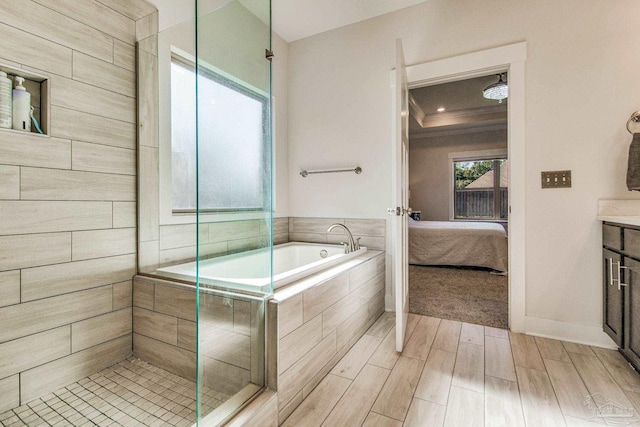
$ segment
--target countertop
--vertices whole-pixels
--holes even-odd
[[[629,225],[640,226],[640,216],[627,216],[605,215],[597,215],[597,220]]]
[[[629,225],[640,226],[640,200],[600,200],[598,204],[598,213],[596,217],[597,220],[610,222]]]

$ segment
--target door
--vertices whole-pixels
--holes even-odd
[[[632,361],[635,366],[640,366],[640,262],[626,257],[624,258],[623,277],[625,286],[623,291],[625,296],[624,301],[625,305],[624,310],[624,344],[623,351],[628,358]]]
[[[603,312],[604,316],[603,327],[604,331],[612,338],[619,347],[622,347],[623,341],[623,296],[624,292],[620,266],[621,260],[621,255],[605,249],[603,251],[603,277],[604,281],[603,286]]]
[[[394,104],[394,135],[392,139],[393,181],[393,202],[394,208],[389,209],[392,216],[392,240],[393,246],[392,271],[395,297],[396,319],[396,351],[401,352],[403,348],[408,312],[408,215],[410,211],[408,205],[408,89],[406,71],[401,39],[396,39],[396,59],[395,76],[393,86]]]

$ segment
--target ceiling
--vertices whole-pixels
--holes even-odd
[[[412,98],[411,115],[409,122],[409,130],[412,137],[424,137],[433,136],[447,132],[463,132],[483,130],[505,127],[507,119],[507,99],[501,103],[497,101],[484,98],[482,92],[485,87],[498,81],[498,76],[493,74],[486,76],[409,90]],[[445,109],[442,113],[437,111],[441,107]]]
[[[424,2],[426,0],[272,0],[273,16],[273,30],[286,40],[290,42],[378,16]]]
[[[314,35],[424,2],[425,0],[272,0],[272,10],[273,30],[286,41],[290,42]],[[160,31],[190,19],[194,14],[194,0],[147,0],[157,7],[160,12]],[[264,0],[239,0],[242,4],[250,10],[264,9]],[[230,0],[201,0],[198,2],[209,10],[213,8],[230,2]],[[264,13],[257,12],[256,14],[260,19]]]

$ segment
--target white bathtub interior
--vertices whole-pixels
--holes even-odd
[[[270,281],[270,262],[265,261],[269,254],[269,247],[220,257],[200,260],[199,264],[192,262],[160,268],[155,272],[161,276],[192,282],[196,282],[196,268],[199,268],[199,285],[209,285],[213,286],[253,292],[268,292]],[[279,288],[302,278],[353,258],[362,254],[368,250],[365,246],[356,251],[346,254],[343,246],[337,245],[294,242],[273,246],[273,289]]]

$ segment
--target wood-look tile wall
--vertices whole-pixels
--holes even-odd
[[[357,341],[384,311],[385,277],[385,264],[384,253],[373,251],[365,253],[363,261],[352,268],[294,295],[287,291],[287,297],[280,300],[277,292],[268,305],[268,317],[276,326],[267,333],[277,335],[277,340],[268,341],[268,354],[277,354],[277,358],[268,357],[268,382],[270,387],[278,390],[279,425],[283,422]]]
[[[200,257],[204,258],[240,252],[264,247],[268,242],[269,231],[264,221],[260,220],[245,220],[243,221],[230,221],[200,224]],[[158,253],[158,265],[162,266],[185,262],[194,260],[196,255],[196,224],[182,224],[178,225],[160,225],[159,230]],[[288,218],[274,218],[273,243],[278,244],[288,242]]]
[[[373,250],[385,250],[386,221],[373,219],[359,219],[298,217],[292,218],[274,218],[273,244],[285,243],[290,241],[337,244],[345,240],[345,232],[338,227],[328,234],[327,229],[332,223],[344,223],[352,232],[355,238],[360,238],[360,244]],[[200,256],[205,258],[250,250],[265,246],[267,242],[268,232],[265,222],[260,220],[243,220],[200,224]],[[151,241],[141,241],[140,257],[152,260],[147,264],[141,260],[141,272],[153,272],[157,267],[193,261],[196,255],[196,224],[180,224],[178,225],[156,225],[158,231],[147,233],[151,236],[158,236]],[[144,171],[143,165],[140,171]]]
[[[299,217],[291,217],[289,220],[289,241],[338,244],[345,240],[346,233],[340,228],[335,228],[331,233],[327,232],[328,227],[335,223],[341,223],[347,226],[350,230],[355,238],[360,238],[360,245],[375,250],[386,250],[385,246],[386,224],[385,220],[371,219],[327,218]]]
[[[0,411],[22,404],[100,370],[127,357],[132,350],[132,278],[136,272],[136,72],[135,65],[136,21],[144,21],[145,32],[157,25],[157,14],[154,7],[142,0],[27,0],[20,2],[4,2],[0,16],[0,61],[47,76],[51,84],[49,137],[0,131]]]
[[[264,302],[244,299],[240,296],[231,298],[200,292],[199,346],[203,385],[227,395],[233,395],[251,383],[259,385],[264,383]],[[195,287],[137,275],[134,279],[133,300],[133,350],[137,357],[184,378],[195,380],[196,366],[196,300]]]

